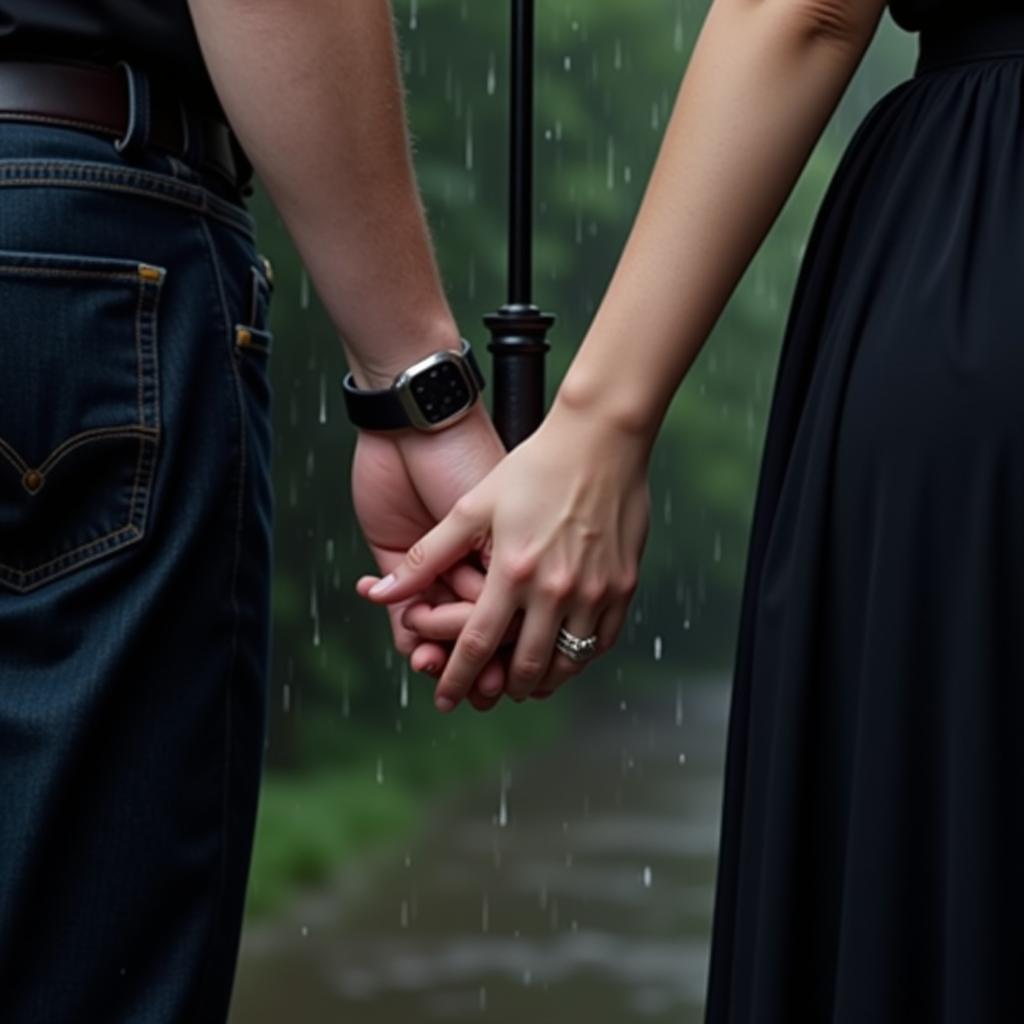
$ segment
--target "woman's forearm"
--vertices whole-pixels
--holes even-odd
[[[643,202],[613,278],[594,320],[560,388],[556,404],[585,411],[652,443],[673,395],[788,196],[872,37],[884,4],[874,0],[715,0],[698,37]]]
[[[413,174],[389,3],[379,0],[189,0],[208,66],[224,108],[295,242],[320,297],[341,335],[351,367],[362,387],[387,384],[394,374],[430,351],[458,345],[458,333],[441,286]]]

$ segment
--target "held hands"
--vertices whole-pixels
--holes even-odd
[[[401,563],[408,548],[443,516],[455,500],[485,474],[504,454],[503,446],[486,415],[476,415],[425,445],[417,438],[362,432],[357,439],[352,468],[352,489],[355,511],[365,538],[380,569],[386,573]],[[447,659],[449,644],[424,640],[401,622],[408,601],[387,607],[396,649],[409,658],[412,670],[438,676]],[[421,598],[441,608],[460,600],[473,600],[482,591],[484,572],[466,562],[432,583]],[[500,698],[488,696],[480,687],[499,693],[505,678],[500,661],[495,661],[481,674],[479,686],[470,694],[471,703],[485,711]]]
[[[581,411],[557,404],[543,425],[457,501],[448,513],[400,558],[388,558],[389,574],[371,587],[372,577],[364,577],[357,586],[361,595],[389,607],[403,628],[424,637],[433,656],[431,641],[456,640],[435,692],[436,707],[447,712],[489,680],[505,643],[512,647],[505,690],[514,699],[550,694],[582,668],[554,648],[560,625],[581,637],[597,634],[599,655],[613,646],[626,617],[649,527],[648,442],[617,427],[596,422]],[[484,579],[451,576],[470,555],[491,551]],[[436,587],[448,580],[451,593],[469,600],[437,599]]]

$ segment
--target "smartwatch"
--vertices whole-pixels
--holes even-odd
[[[460,350],[443,350],[433,353],[399,373],[389,387],[381,389],[358,389],[351,372],[341,381],[349,420],[357,427],[370,430],[394,430],[412,427],[425,432],[438,431],[457,422],[471,410],[484,387],[484,377],[467,340],[462,339]]]

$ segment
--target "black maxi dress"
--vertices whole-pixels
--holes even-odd
[[[1024,4],[999,10],[974,3],[891,1],[890,12],[901,27],[921,30],[914,73],[878,100],[855,131],[824,197],[805,251],[783,340],[757,491],[743,595],[731,705],[706,1017],[708,1024],[1011,1024],[1024,1021],[1024,37]]]

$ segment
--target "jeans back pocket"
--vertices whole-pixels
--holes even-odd
[[[0,332],[0,585],[22,593],[139,541],[145,533],[160,436],[157,315],[164,268],[129,260],[0,251],[0,305],[4,320]]]

